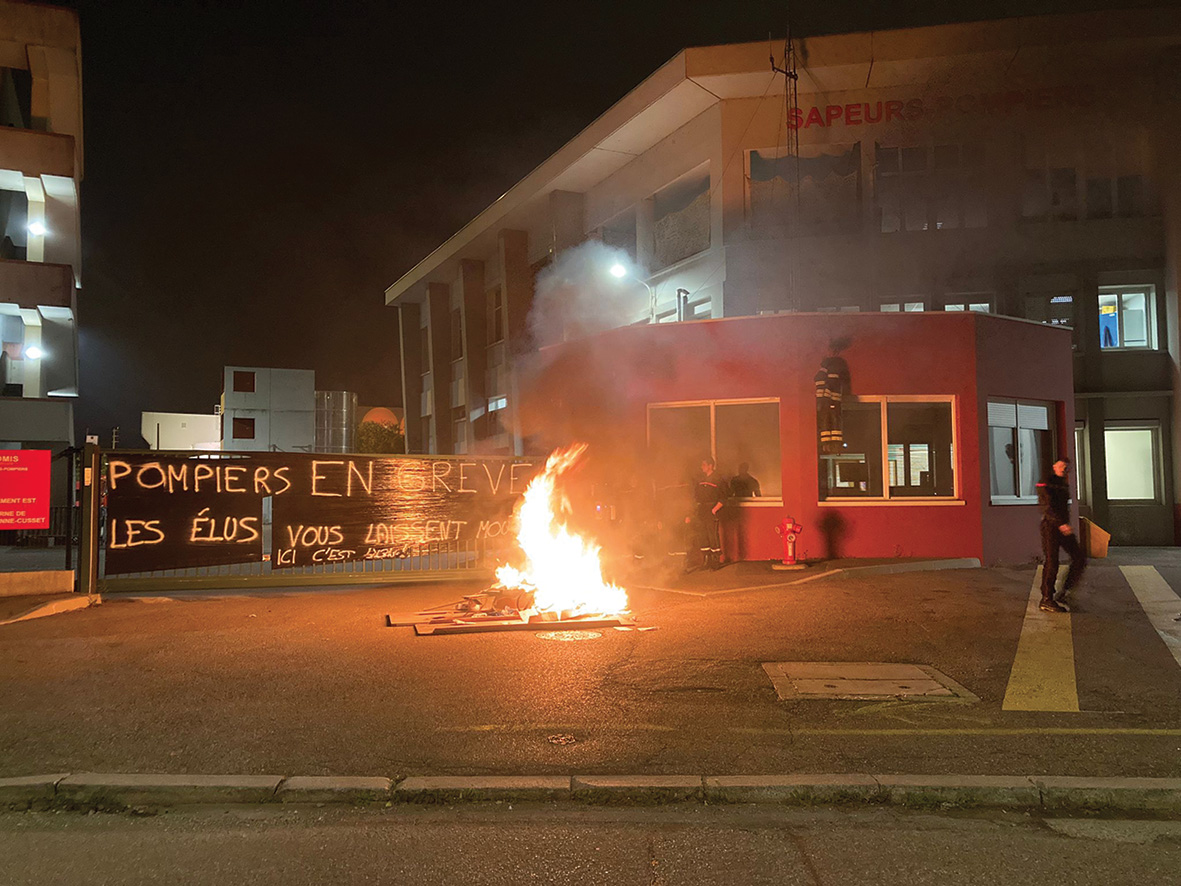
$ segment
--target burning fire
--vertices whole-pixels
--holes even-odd
[[[524,567],[519,570],[505,564],[496,571],[497,586],[507,589],[523,589],[533,593],[533,608],[539,611],[566,613],[570,615],[626,613],[628,604],[626,591],[603,580],[599,546],[577,534],[567,526],[564,515],[570,511],[568,500],[557,489],[557,480],[580,459],[587,449],[586,444],[576,444],[550,455],[544,469],[528,485],[518,510],[519,526],[517,541],[524,555]]]

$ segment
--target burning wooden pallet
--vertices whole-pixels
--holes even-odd
[[[535,631],[586,630],[609,627],[632,628],[636,626],[635,619],[627,614],[575,614],[571,612],[540,612],[532,608],[532,594],[511,595],[495,588],[478,594],[468,595],[456,603],[399,616],[387,615],[387,627],[413,627],[417,636],[505,631]]]

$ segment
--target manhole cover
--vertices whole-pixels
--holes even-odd
[[[818,698],[850,699],[913,698],[928,700],[960,700],[979,701],[978,697],[935,668],[926,665],[864,662],[780,662],[762,664],[781,699]]]
[[[538,632],[536,635],[539,639],[561,641],[565,642],[596,639],[601,638],[602,634],[596,631],[554,631]]]

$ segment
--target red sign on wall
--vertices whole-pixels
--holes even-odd
[[[50,474],[51,452],[47,450],[0,450],[0,530],[15,529],[44,529],[49,527],[50,499]]]

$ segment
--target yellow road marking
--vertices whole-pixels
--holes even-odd
[[[1175,620],[1181,612],[1181,599],[1153,566],[1121,566],[1121,570],[1154,628],[1165,643],[1175,660],[1181,665],[1181,623]]]
[[[1044,613],[1039,610],[1041,596],[1039,587],[1042,571],[1040,566],[1035,574],[1019,641],[1002,708],[1013,711],[1079,712],[1070,615],[1066,613]]]

